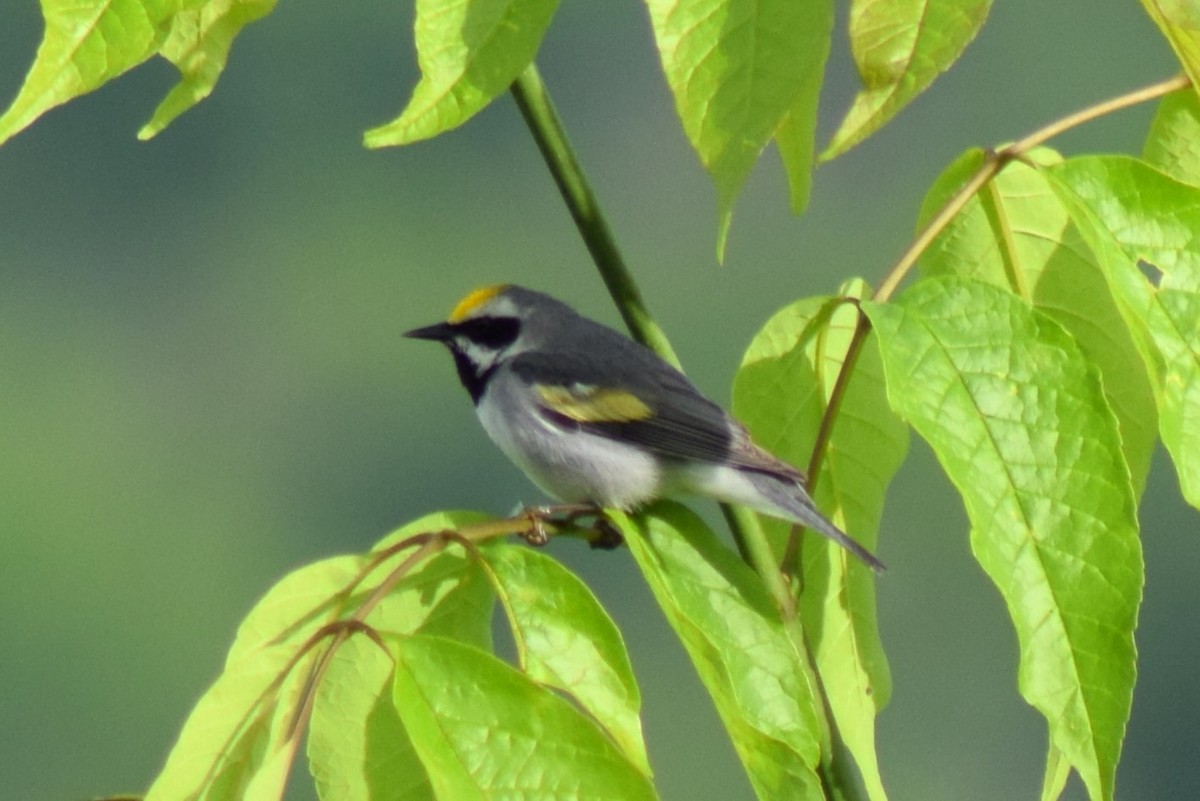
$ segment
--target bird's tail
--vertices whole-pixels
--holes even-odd
[[[812,529],[834,541],[872,568],[877,574],[886,571],[885,565],[869,551],[835,525],[818,510],[802,486],[769,474],[759,473],[752,480],[763,496],[774,508],[760,508],[765,513],[800,524]]]

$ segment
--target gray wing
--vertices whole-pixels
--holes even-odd
[[[800,478],[799,472],[752,444],[743,427],[707,398],[682,374],[648,350],[639,346],[640,350],[618,364],[602,363],[590,353],[530,352],[516,356],[510,367],[526,381],[541,387],[553,387],[582,394],[597,388],[614,387],[635,397],[650,411],[646,415],[629,415],[626,419],[580,420],[581,415],[564,414],[550,403],[539,408],[545,418],[564,428],[582,430],[612,439],[641,445],[666,458],[708,462],[726,462],[742,467],[796,479]]]

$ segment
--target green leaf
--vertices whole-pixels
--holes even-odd
[[[367,131],[364,140],[367,147],[374,148],[406,144],[432,137],[463,124],[509,87],[519,74],[533,61],[543,36],[558,6],[558,0],[416,0],[415,37],[421,78],[402,114],[391,122]]]
[[[775,130],[775,143],[787,174],[788,196],[791,200],[793,215],[802,215],[809,205],[809,195],[812,191],[812,169],[816,160],[817,110],[821,100],[821,87],[824,77],[824,63],[829,57],[829,28],[833,27],[833,8],[829,7],[826,35],[822,39],[824,49],[821,55],[821,62],[797,77],[797,94],[791,108]]]
[[[299,740],[293,727],[308,672],[324,645],[300,655],[302,646],[320,629],[360,604],[403,558],[403,554],[374,569],[347,597],[346,590],[368,563],[365,556],[339,556],[302,567],[278,582],[256,605],[241,624],[221,675],[193,709],[147,799],[258,797],[279,796]],[[469,603],[479,592],[462,591],[465,584],[490,592],[477,567],[458,549],[419,563],[369,615],[366,622],[385,631],[408,633],[443,618],[460,620],[456,630],[462,636],[487,642],[489,604]],[[438,513],[411,523],[391,538],[454,527],[483,517],[467,513]],[[321,693],[345,696],[341,660],[326,675],[331,685],[322,684],[316,704],[322,705]],[[465,600],[472,614],[447,614],[445,606]],[[324,758],[321,747],[309,745],[315,762]],[[338,731],[336,748],[347,744],[353,739]],[[324,734],[318,725],[314,737],[320,742]],[[285,673],[292,659],[299,660]]]
[[[1200,9],[1193,0],[1142,0],[1142,4],[1149,15],[1159,27],[1175,51],[1186,72],[1191,79],[1194,93],[1200,84]]]
[[[723,254],[734,202],[763,149],[783,125],[785,129],[781,146],[791,186],[793,206],[803,208],[808,192],[819,89],[829,49],[833,17],[832,0],[815,0],[799,3],[789,0],[646,0],[662,65],[685,132],[717,190],[719,219],[718,256]]]
[[[16,98],[0,118],[0,144],[32,123],[45,112],[73,98],[91,91],[154,55],[165,38],[168,21],[183,7],[183,0],[40,0],[46,27],[36,57]]]
[[[391,699],[395,661],[369,639],[355,636],[340,647],[317,689],[308,736],[309,766],[322,799],[350,801],[357,799],[433,799],[432,789]],[[365,621],[381,635],[434,634],[449,637],[483,648],[491,648],[491,619],[495,598],[491,584],[478,563],[457,546],[424,562],[372,611]],[[376,553],[414,534],[457,527],[487,519],[478,513],[436,513],[402,527],[372,548]],[[371,590],[411,551],[406,551],[366,578]]]
[[[844,153],[883,126],[955,62],[982,27],[990,8],[991,0],[852,0],[849,25],[852,50],[863,86],[820,159],[830,160]]]
[[[1098,372],[1064,329],[1008,292],[970,279],[946,278],[921,280],[893,304],[864,303],[878,336],[892,405],[927,440],[963,498],[971,525],[972,550],[1006,601],[1020,644],[1019,689],[1047,720],[1051,742],[1079,773],[1093,801],[1110,800],[1135,679],[1134,631],[1141,594],[1143,567],[1132,486],[1122,457],[1116,420],[1105,401]]]
[[[202,6],[182,11],[172,19],[169,35],[159,51],[181,71],[181,79],[156,109],[152,118],[138,133],[138,139],[149,139],[167,127],[174,119],[209,95],[225,67],[233,40],[245,26],[267,15],[273,10],[276,0],[208,0]]]
[[[164,767],[147,794],[147,801],[243,797],[252,783],[270,798],[281,795],[286,769],[279,775],[277,757],[289,758],[298,743],[287,736],[304,687],[304,678],[318,652],[312,651],[291,668],[279,688],[272,687],[298,653],[300,644],[327,618],[321,613],[331,605],[330,599],[348,584],[358,570],[359,560],[354,557],[336,557],[301,568],[283,579],[259,602],[240,627],[222,674],[194,707]],[[291,625],[311,613],[314,619],[302,628]],[[277,766],[274,771],[267,769],[268,762]]]
[[[297,651],[292,644],[263,646],[250,657],[229,664],[193,709],[164,768],[147,793],[145,801],[164,801],[242,798],[281,798],[291,756],[298,743],[288,734],[304,687],[304,677],[316,652],[296,665],[279,688],[272,685]]]
[[[783,163],[788,180],[791,209],[795,215],[800,215],[806,210],[810,196],[815,158],[817,113],[821,86],[823,81],[823,63],[821,68],[809,71],[799,80],[800,90],[792,106],[775,131],[775,143]]]
[[[826,538],[808,537],[805,543],[804,584],[799,609],[839,731],[858,764],[871,799],[886,799],[875,751],[875,716],[890,698],[891,681],[878,629],[874,578],[871,570]],[[733,405],[736,416],[748,426],[756,442],[787,461],[800,466],[807,465],[818,428],[857,323],[858,309],[840,298],[810,298],[793,303],[774,315],[752,341],[734,383]],[[887,408],[881,367],[872,335],[868,335],[844,394],[814,497],[821,509],[859,541],[873,548],[888,484],[907,451],[907,427]],[[780,552],[791,527],[784,522],[764,518],[763,527]],[[842,298],[862,298],[867,294],[864,283],[856,280],[843,287]]]
[[[245,25],[270,13],[276,0],[41,0],[45,31],[34,62],[16,99],[0,118],[0,145],[29,125],[48,110],[95,89],[159,53],[175,64],[183,74],[180,82],[159,105],[151,121],[138,133],[144,140],[163,130],[175,117],[209,95],[224,67],[233,39]]]
[[[1143,158],[1150,164],[1178,181],[1194,185],[1200,185],[1200,102],[1194,90],[1187,88],[1168,94],[1160,102],[1143,150]]]
[[[423,635],[399,638],[393,700],[427,771],[437,798],[461,800],[498,798],[609,799],[616,801],[658,798],[650,781],[592,721],[566,700],[490,654],[452,639]]]
[[[1120,157],[1089,157],[1069,160],[1048,173],[1092,247],[1108,271],[1109,280],[1126,321],[1140,341],[1142,355],[1156,384],[1160,434],[1174,462],[1183,493],[1191,504],[1200,508],[1200,237],[1200,188],[1173,180],[1135,159]],[[1138,265],[1146,265],[1150,278],[1143,274]]]
[[[649,777],[651,772],[643,738],[640,717],[640,694],[620,632],[585,583],[556,561],[527,547],[498,544],[486,550],[486,556],[497,577],[499,598],[509,617],[520,666],[532,680],[570,694],[611,736],[632,764]]]
[[[268,643],[302,643],[320,628],[357,608],[413,549],[409,549],[378,566],[346,595],[345,590],[367,565],[371,555],[349,555],[323,560],[293,571],[272,587],[241,624],[227,661],[232,662]],[[440,606],[444,596],[453,593],[467,577],[465,572],[475,570],[458,545],[453,550],[426,560],[409,573],[399,586],[376,606],[365,622],[381,631],[407,633],[430,617],[447,613]],[[403,526],[377,543],[371,551],[376,553],[416,534],[451,530],[491,518],[478,512],[450,511],[428,514]],[[473,640],[490,627],[489,621],[473,615],[466,625],[478,627],[461,635]],[[490,604],[474,611],[481,614],[490,609]]]
[[[1148,261],[1161,273],[1147,288],[1160,287],[1187,290],[1200,289],[1200,239],[1194,233],[1200,229],[1200,188],[1174,180],[1137,159],[1120,156],[1090,156],[1068,160],[1051,171],[1079,198],[1087,203],[1101,221],[1110,225],[1113,238],[1130,256]]]
[[[921,257],[922,272],[929,276],[954,275],[973,278],[1010,290],[1061,325],[1074,336],[1084,354],[1100,369],[1107,399],[1119,422],[1124,454],[1137,495],[1143,490],[1157,436],[1157,417],[1152,380],[1102,270],[1069,213],[1042,172],[1022,162],[1012,162],[974,196]],[[918,228],[924,227],[983,161],[982,151],[972,149],[957,160],[935,183],[923,204]],[[1062,159],[1050,150],[1034,150],[1027,157],[1041,165],[1057,164]]]
[[[359,557],[345,556],[324,560],[294,571],[275,585],[242,622],[221,674],[193,708],[163,769],[148,792],[146,801],[244,797],[252,784],[270,798],[281,795],[286,769],[279,775],[277,756],[290,757],[298,743],[287,735],[303,690],[304,678],[319,650],[314,650],[291,668],[278,689],[271,688],[299,651],[301,643],[333,616],[337,594],[349,584],[364,563]],[[274,772],[268,769],[268,762],[277,766]]]
[[[435,801],[433,789],[391,699],[394,668],[393,659],[373,642],[361,637],[353,637],[339,647],[319,688],[312,714],[308,743],[309,767],[320,798],[329,801],[379,799],[414,801]]]
[[[1185,495],[1194,506],[1200,508],[1200,292],[1162,289],[1157,294],[1157,312],[1149,317],[1150,333],[1158,344],[1166,365],[1164,384],[1161,429],[1163,439],[1174,457]]]
[[[1044,774],[1041,801],[1056,801],[1061,795],[1070,776],[1071,766],[1063,757],[1062,753],[1051,744],[1048,750],[1046,769]]]
[[[659,503],[633,521],[618,513],[611,513],[664,613],[689,654],[720,715],[759,798],[825,799],[816,770],[820,758],[820,736],[816,697],[803,656],[797,652],[761,582],[749,568],[720,543],[695,514],[676,503]]]

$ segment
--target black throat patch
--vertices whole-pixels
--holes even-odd
[[[481,370],[478,365],[474,363],[462,352],[456,348],[451,348],[452,353],[460,381],[468,392],[474,405],[477,405],[496,366],[495,364]]]

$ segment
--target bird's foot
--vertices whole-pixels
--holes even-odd
[[[521,534],[528,544],[538,547],[544,546],[550,539],[550,526],[572,527],[579,529],[592,549],[614,550],[625,542],[618,528],[607,517],[602,508],[594,504],[562,504],[525,507],[519,515],[530,522],[529,530]],[[581,525],[580,520],[590,520],[590,525]]]

